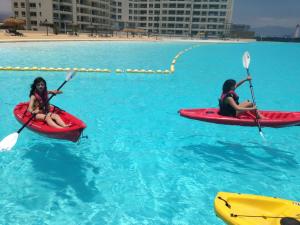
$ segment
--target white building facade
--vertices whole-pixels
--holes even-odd
[[[75,26],[79,31],[87,31],[93,27],[99,31],[103,30],[107,31],[116,30],[124,28],[133,28],[142,29],[149,34],[167,35],[174,36],[192,36],[196,35],[215,36],[219,37],[227,34],[231,23],[233,10],[233,0],[46,0],[12,0],[12,6],[15,16],[26,20],[26,29],[33,30],[37,30],[46,29],[41,26],[47,19],[48,23],[54,24],[58,32],[64,32],[72,30]]]
[[[143,29],[147,32],[152,33],[156,33],[160,35],[185,36],[203,35],[210,36],[223,36],[229,33],[232,17],[234,0],[115,0],[114,3],[113,19],[127,27]]]
[[[47,29],[42,25],[46,23],[55,25],[52,27],[57,30],[57,32],[65,33],[69,31],[74,31],[74,29],[81,31],[87,31],[92,29],[97,30],[111,30],[111,5],[110,0],[12,0],[12,6],[15,17],[26,20],[26,30],[43,30]]]

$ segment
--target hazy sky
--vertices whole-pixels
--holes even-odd
[[[296,27],[295,26],[300,23],[300,0],[235,0],[234,8],[233,21],[235,23],[247,24],[253,26],[251,27],[271,26]]]
[[[298,24],[300,24],[300,0],[234,0],[234,6],[233,23],[246,24],[251,25],[252,27],[271,26],[269,25],[275,26],[294,27]],[[11,13],[11,0],[0,0],[0,15],[7,15]]]

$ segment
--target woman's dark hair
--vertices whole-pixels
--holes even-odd
[[[225,81],[223,85],[223,93],[226,93],[230,91],[231,89],[232,91],[232,86],[233,88],[236,84],[236,81],[233,79],[229,79]]]
[[[36,89],[36,85],[41,82],[43,82],[45,85],[44,93],[47,93],[47,85],[45,80],[41,77],[37,77],[31,85],[31,88],[29,96],[30,97],[35,94]]]

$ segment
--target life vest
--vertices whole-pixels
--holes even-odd
[[[43,111],[44,113],[48,112],[49,105],[48,100],[48,94],[46,91],[43,96],[41,96],[36,92],[35,91],[34,95],[38,103],[38,105],[39,109]]]
[[[219,105],[220,109],[219,113],[222,115],[227,116],[236,116],[236,110],[230,105],[224,102],[227,97],[232,97],[237,105],[239,104],[239,96],[235,93],[236,92],[232,90],[230,91],[222,94],[220,99],[219,100]]]

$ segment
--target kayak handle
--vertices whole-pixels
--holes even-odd
[[[218,195],[218,199],[219,199],[225,202],[225,205],[229,208],[231,208],[231,205],[225,200],[219,196]]]

